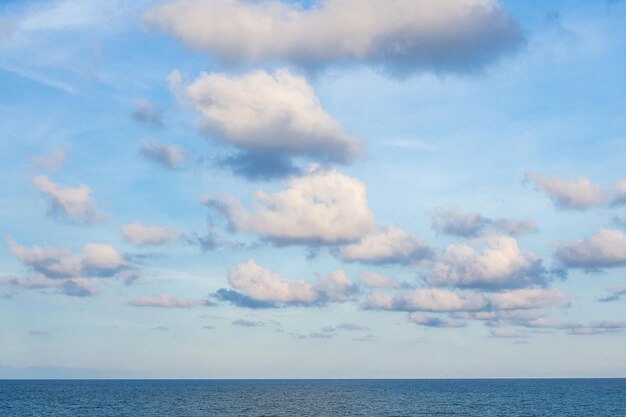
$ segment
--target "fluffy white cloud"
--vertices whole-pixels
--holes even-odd
[[[254,233],[265,238],[281,244],[297,243],[312,244],[334,244],[357,240],[376,228],[374,218],[367,204],[365,185],[360,181],[332,170],[314,169],[300,177],[290,179],[286,189],[272,194],[257,192],[252,196],[252,210],[247,210],[235,198],[228,198],[224,200],[206,199],[208,205],[220,208],[233,228],[239,231]]]
[[[317,158],[322,160],[349,161],[360,153],[361,145],[359,140],[345,132],[339,123],[323,110],[312,88],[304,77],[292,74],[287,70],[279,70],[272,74],[261,71],[256,71],[240,76],[231,76],[220,74],[203,74],[190,85],[175,87],[180,97],[194,107],[202,117],[203,130],[221,141],[235,146],[243,150],[255,152],[271,152],[286,156],[305,156]],[[175,81],[177,77],[175,72],[170,78]]]
[[[185,156],[180,146],[172,144],[164,144],[153,141],[143,141],[140,145],[140,154],[149,160],[169,169],[174,169],[179,167],[185,160]]]
[[[306,10],[300,4],[271,0],[250,2],[242,0],[176,0],[156,7],[145,14],[144,21],[181,39],[191,47],[207,51],[228,62],[273,61],[290,61],[306,67],[314,67],[335,62],[368,62],[384,66],[395,73],[409,73],[421,70],[448,71],[459,71],[476,69],[519,46],[522,40],[521,30],[496,0],[319,0]]]
[[[478,293],[472,292],[461,294],[443,289],[433,288],[418,288],[416,289],[400,292],[392,296],[385,293],[374,293],[370,294],[365,306],[370,309],[376,309],[400,311],[419,311],[442,312],[465,311],[475,311],[484,309],[487,305],[487,303],[483,296]]]
[[[571,268],[593,269],[626,266],[626,234],[618,230],[606,229],[602,229],[586,239],[556,245],[555,257],[565,266]]]
[[[104,244],[88,244],[84,246],[81,254],[74,254],[66,249],[47,246],[43,247],[36,246],[29,248],[20,245],[8,237],[7,242],[13,255],[25,265],[42,274],[47,278],[58,279],[89,277],[108,277],[114,275],[127,267],[124,258],[112,246]]]
[[[167,228],[155,226],[149,226],[136,222],[121,226],[121,231],[123,236],[127,241],[136,245],[160,245],[172,242],[178,240],[183,234],[177,228]]]
[[[92,200],[90,187],[86,185],[82,184],[77,187],[69,187],[58,184],[52,181],[46,176],[40,175],[33,178],[33,183],[36,188],[48,198],[50,205],[50,214],[64,219],[89,223],[93,223],[101,220],[105,217],[97,208]]]
[[[387,276],[376,273],[370,272],[363,272],[360,277],[360,284],[368,288],[381,288],[396,289],[402,287],[402,283],[395,279]]]
[[[450,244],[444,251],[437,255],[436,259],[428,265],[427,281],[432,284],[437,285],[476,287],[514,287],[532,283],[545,281],[544,270],[539,257],[533,253],[521,251],[515,239],[508,236],[487,236],[476,241],[485,244],[486,248],[481,251],[465,243]]]
[[[206,304],[205,300],[183,297],[174,297],[167,294],[158,294],[156,295],[148,295],[140,296],[130,301],[129,304],[133,306],[140,307],[172,308],[189,308],[201,305]]]
[[[424,259],[431,254],[430,249],[418,239],[402,230],[392,226],[388,226],[375,232],[365,236],[360,241],[343,246],[338,249],[337,254],[340,260],[352,262],[356,261],[368,263],[380,264],[391,263],[410,264]]]
[[[549,307],[569,307],[570,301],[566,294],[556,289],[531,288],[527,288],[489,294],[488,293],[487,297],[492,306],[498,309],[504,310],[525,309],[531,309]]]
[[[247,263],[240,264],[230,270],[228,274],[228,281],[231,286],[254,300],[275,303],[301,303],[306,304],[315,302],[319,299],[319,295],[313,285],[302,280],[288,280],[273,272],[258,265],[255,261],[251,259]]]
[[[345,302],[350,301],[354,293],[358,292],[358,287],[349,280],[344,270],[337,270],[326,276],[319,277],[318,281],[315,286],[315,289],[318,293],[321,300],[325,302]]]
[[[608,202],[606,191],[603,187],[592,183],[588,178],[582,177],[572,180],[565,180],[555,176],[548,176],[536,173],[528,172],[525,177],[525,181],[533,183],[537,189],[547,195],[554,203],[557,207],[561,208],[581,210],[596,206],[604,205]]]

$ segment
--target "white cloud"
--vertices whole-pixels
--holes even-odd
[[[506,310],[519,309],[531,309],[549,307],[569,307],[570,301],[566,294],[556,289],[527,288],[489,294],[488,293],[487,297],[492,306],[498,309]]]
[[[355,261],[378,264],[392,263],[409,264],[417,262],[424,259],[429,256],[431,252],[429,248],[417,238],[400,229],[391,226],[387,226],[371,234],[366,235],[360,241],[343,246],[338,249],[337,254],[341,260],[351,262]]]
[[[121,231],[123,236],[127,241],[136,245],[160,245],[176,241],[183,235],[177,228],[167,228],[155,226],[150,226],[135,222],[121,226]]]
[[[292,74],[287,70],[278,70],[273,75],[262,71],[256,71],[240,76],[204,73],[192,83],[186,86],[175,86],[181,98],[192,105],[202,117],[202,126],[204,131],[221,141],[249,152],[270,152],[288,157],[295,156],[305,156],[319,159],[346,162],[360,154],[361,144],[358,139],[346,133],[338,122],[323,110],[312,88],[304,77]],[[178,79],[175,75],[171,79]]]
[[[140,145],[139,151],[142,156],[151,161],[159,164],[168,169],[176,169],[184,162],[185,156],[180,146],[173,144],[166,144],[145,140]]]
[[[58,184],[52,181],[46,176],[40,175],[33,178],[33,183],[36,188],[48,198],[50,205],[50,214],[68,220],[90,223],[101,221],[104,217],[92,200],[90,187],[86,185],[82,184],[77,187],[69,187]]]
[[[318,293],[321,300],[327,302],[346,302],[351,300],[354,293],[358,292],[358,287],[349,280],[344,270],[337,270],[328,275],[319,277],[318,281],[315,286],[315,288]]]
[[[538,191],[542,192],[550,197],[556,206],[560,208],[581,210],[596,206],[601,206],[607,203],[607,199],[606,190],[602,187],[592,183],[587,177],[582,177],[572,180],[565,180],[555,176],[548,176],[536,173],[528,172],[525,177],[525,181],[533,183]]]
[[[530,336],[527,332],[521,331],[517,331],[509,329],[501,328],[496,328],[491,330],[491,336],[494,338],[504,338],[513,339],[526,338],[530,338]]]
[[[561,243],[556,245],[555,257],[565,266],[571,268],[593,269],[626,266],[626,234],[618,230],[606,229],[602,229],[586,239],[565,243]]]
[[[615,188],[615,195],[614,199],[613,204],[618,205],[625,205],[626,203],[626,181],[622,180],[616,183]]]
[[[223,200],[207,199],[207,204],[221,209],[234,230],[252,233],[281,244],[297,243],[312,244],[334,244],[357,240],[376,228],[374,218],[367,204],[365,185],[360,181],[332,170],[314,169],[300,177],[290,179],[286,189],[272,194],[257,192],[252,196],[252,210],[247,210],[234,197]]]
[[[402,283],[395,279],[387,276],[372,272],[363,272],[360,276],[360,284],[368,288],[380,288],[397,289],[402,287]]]
[[[98,289],[92,280],[84,278],[58,279],[49,278],[41,274],[27,277],[0,277],[0,284],[13,288],[19,288],[29,290],[55,290],[55,292],[71,296],[84,297],[94,296],[98,293]]]
[[[491,220],[477,213],[463,213],[454,209],[439,209],[431,215],[431,225],[434,230],[439,233],[455,236],[466,237],[474,237],[482,233],[483,230],[491,224]]]
[[[167,294],[158,294],[156,295],[148,295],[140,296],[130,301],[129,304],[133,306],[140,307],[174,308],[190,308],[202,305],[206,303],[205,300],[183,297],[174,297]]]
[[[481,251],[465,243],[457,243],[449,245],[445,250],[437,255],[435,260],[428,265],[427,281],[431,284],[440,285],[475,287],[510,287],[521,286],[526,284],[545,281],[544,271],[539,257],[533,253],[521,251],[515,239],[508,236],[487,236],[476,241],[487,246]]]
[[[231,286],[254,300],[275,303],[299,303],[308,304],[316,302],[319,296],[313,285],[302,280],[288,280],[273,272],[258,265],[252,258],[248,262],[238,265],[229,271],[228,276],[228,281]]]
[[[375,309],[401,311],[419,311],[442,312],[465,311],[475,311],[484,309],[487,305],[487,303],[483,296],[475,292],[469,292],[462,294],[442,289],[434,288],[418,288],[416,289],[400,292],[392,296],[384,293],[374,293],[370,294],[365,306],[370,309]]]
[[[408,316],[408,320],[413,323],[419,325],[427,327],[442,328],[458,328],[463,327],[466,325],[463,321],[455,320],[448,320],[442,319],[438,317],[431,317],[424,315],[420,313],[410,313]]]
[[[110,277],[123,270],[127,267],[124,258],[112,246],[104,244],[86,244],[81,254],[74,254],[66,249],[47,246],[42,247],[36,246],[29,248],[20,245],[12,239],[7,238],[7,243],[13,255],[25,265],[42,274],[47,278],[56,279],[95,277]]]
[[[381,65],[395,73],[410,73],[422,70],[447,71],[460,71],[476,69],[517,48],[522,42],[521,30],[496,0],[333,0],[317,1],[307,10],[299,4],[272,0],[250,2],[241,0],[176,0],[156,7],[145,14],[144,21],[179,38],[193,48],[204,50],[228,62],[289,61],[307,67],[315,67],[337,62],[365,62]]]

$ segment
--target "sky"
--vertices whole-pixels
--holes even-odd
[[[0,378],[379,378],[626,377],[626,143],[626,2],[615,0],[557,0],[543,3],[518,0],[167,0],[163,1],[3,0],[0,9]]]

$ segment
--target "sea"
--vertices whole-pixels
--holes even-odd
[[[537,379],[465,380],[0,380],[0,417],[35,416],[135,417],[152,416],[178,416],[182,417],[209,416],[419,416],[511,417],[560,416],[626,417],[626,379]]]

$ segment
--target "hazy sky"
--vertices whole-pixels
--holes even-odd
[[[321,0],[299,1],[259,0],[112,0],[0,0],[0,337],[0,377],[194,377],[198,378],[329,377],[485,377],[626,376],[626,25],[626,2],[615,0]]]

